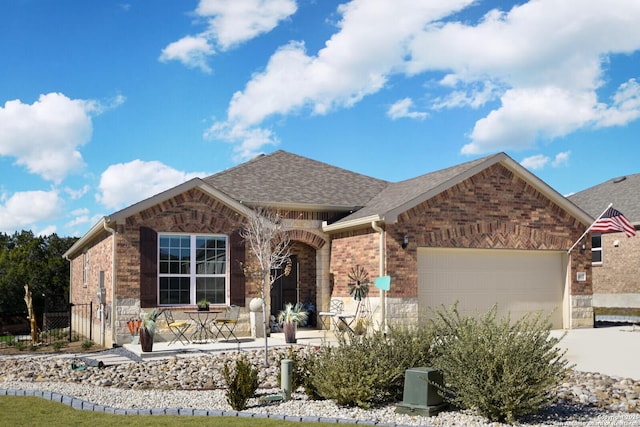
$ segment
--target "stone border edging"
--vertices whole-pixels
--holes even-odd
[[[355,420],[339,418],[319,417],[306,416],[306,417],[236,411],[208,410],[184,408],[162,408],[140,409],[125,409],[95,404],[87,401],[55,392],[36,390],[4,389],[0,387],[0,396],[37,397],[67,405],[74,409],[120,415],[167,415],[190,416],[219,416],[264,419],[271,419],[283,421],[302,422],[313,422],[335,424],[373,425],[383,427],[414,427],[396,424],[380,423],[373,421]]]

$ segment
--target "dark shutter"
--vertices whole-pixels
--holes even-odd
[[[245,262],[245,243],[238,230],[233,232],[229,237],[230,251],[230,304],[245,307],[245,278],[242,265],[243,266]]]
[[[146,227],[140,227],[140,302],[141,308],[149,308],[157,306],[157,294],[158,290],[157,273],[157,233],[153,229]]]

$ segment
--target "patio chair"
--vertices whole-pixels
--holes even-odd
[[[217,330],[219,335],[220,333],[226,342],[232,335],[236,341],[240,341],[237,337],[234,332],[236,326],[238,322],[240,307],[236,305],[232,305],[227,307],[221,317],[216,318],[213,323]]]
[[[166,310],[163,312],[168,328],[173,335],[173,339],[169,343],[169,345],[173,344],[179,341],[184,345],[189,344],[189,341],[185,334],[185,333],[191,325],[186,321],[176,321],[173,316],[173,314],[170,310]]]
[[[321,312],[318,313],[318,316],[322,325],[322,329],[330,329],[330,325],[331,324],[327,325],[328,318],[333,319],[334,325],[335,326],[336,319],[335,315],[341,314],[344,308],[344,302],[340,299],[331,299],[329,307],[329,311]]]

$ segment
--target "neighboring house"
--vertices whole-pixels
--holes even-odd
[[[606,234],[593,233],[590,238],[593,261],[593,307],[628,308],[640,308],[640,235],[629,238],[623,232],[605,233]],[[619,211],[638,229],[640,225],[640,174],[615,178],[567,197],[596,219],[612,202],[614,208]]]
[[[582,234],[593,218],[503,153],[489,156],[397,183],[375,179],[283,151],[276,151],[203,179],[194,179],[100,219],[65,255],[71,265],[71,299],[72,303],[96,302],[99,282],[105,284],[105,321],[98,324],[100,340],[106,345],[127,343],[131,339],[125,323],[142,311],[157,307],[171,308],[179,318],[184,309],[193,309],[200,298],[207,298],[214,306],[241,305],[244,332],[248,332],[248,302],[257,295],[257,285],[251,277],[245,277],[243,268],[253,256],[240,235],[244,219],[251,208],[264,206],[279,210],[292,243],[293,272],[275,285],[268,300],[273,313],[289,302],[310,301],[321,311],[327,309],[331,298],[343,298],[347,313],[356,309],[348,293],[349,273],[354,266],[363,267],[370,277],[391,276],[391,290],[385,293],[372,286],[369,296],[376,324],[415,320],[421,311],[458,301],[461,313],[482,313],[497,303],[500,316],[510,311],[514,319],[529,311],[543,310],[550,313],[555,328],[593,327],[590,252],[575,250],[568,255],[567,250]]]

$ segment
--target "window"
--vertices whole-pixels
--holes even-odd
[[[592,234],[591,242],[592,244],[592,264],[602,264],[602,238],[601,234]]]
[[[159,260],[158,264],[159,288],[159,305],[193,305],[204,298],[212,304],[226,304],[228,276],[227,236],[163,234],[159,238]]]

